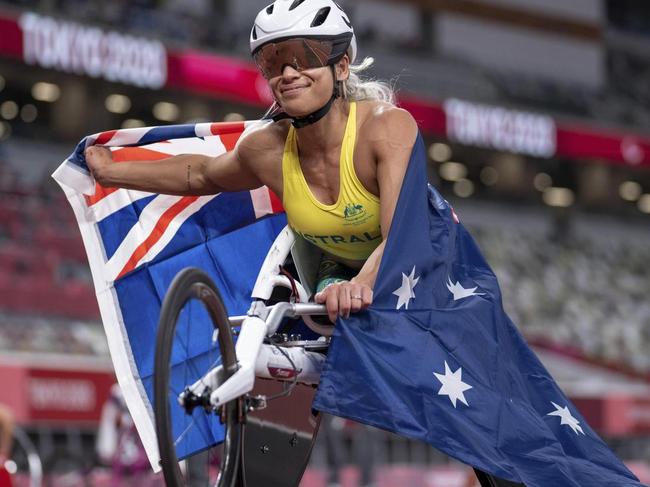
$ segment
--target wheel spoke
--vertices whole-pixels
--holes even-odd
[[[191,314],[191,309],[186,309],[180,314],[188,317],[186,318],[187,324],[184,326],[185,330],[185,336],[182,340],[180,334],[178,334],[178,339],[173,342],[181,347],[184,352],[184,356],[188,358],[190,357],[189,348],[188,346],[190,334],[191,320],[190,318]],[[193,358],[185,361],[184,365],[192,370],[193,376],[198,378],[192,381],[192,383],[200,380],[203,384],[203,380],[210,370],[221,363],[218,363],[221,358],[220,355],[211,366],[209,366],[206,373],[202,375],[194,362]],[[187,375],[189,371],[186,368],[185,373],[185,384],[189,386],[189,381]],[[187,306],[191,307],[194,303],[194,300],[190,300]],[[214,349],[210,348],[207,353]]]
[[[200,427],[199,422],[201,419],[206,423],[205,427],[209,428],[208,420],[210,417],[209,415],[199,412],[200,416],[197,419],[193,414],[189,423],[175,441],[173,446],[177,447],[180,443],[195,425],[197,426],[197,430],[204,440],[206,445],[212,444],[213,439],[205,433],[204,429]]]
[[[177,401],[181,394],[185,389],[185,387],[190,385],[186,379],[185,385],[182,391],[178,390],[170,381],[169,388],[169,394],[171,403],[176,407],[180,407]],[[198,380],[207,388],[207,383],[204,381],[207,376],[214,368],[219,366],[223,362],[220,355],[212,364],[208,366],[207,372]]]
[[[212,362],[207,368],[207,370],[202,376],[194,364],[192,367],[192,371],[194,376],[201,376],[197,379],[191,381],[187,379],[187,371],[185,374],[185,380],[183,390],[188,386],[198,381],[207,388],[208,384],[205,380],[207,376],[211,373],[213,369],[221,365],[222,363],[222,359],[220,356]],[[169,387],[171,391],[177,394],[181,394],[173,386],[170,380],[170,385]]]
[[[195,420],[192,416],[192,419],[189,424],[183,431],[179,436],[174,443],[174,446],[177,447],[178,445],[184,438],[190,430],[194,425],[195,424]]]
[[[206,445],[208,445],[213,444],[214,440],[211,435],[206,435],[206,430],[211,432],[210,423],[209,425],[211,418],[212,420],[212,416],[207,414],[202,414],[201,418],[205,424],[205,429],[203,428],[199,428],[199,431],[201,435],[204,440]]]

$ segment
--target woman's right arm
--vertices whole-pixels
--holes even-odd
[[[216,157],[194,154],[183,154],[156,161],[138,161],[114,162],[110,150],[101,146],[91,146],[85,150],[86,161],[97,182],[104,187],[119,187],[157,193],[180,195],[198,195],[213,194],[224,191],[237,191],[257,188],[264,184],[249,165],[239,153],[238,148]]]

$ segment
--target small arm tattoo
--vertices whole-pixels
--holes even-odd
[[[189,163],[187,166],[187,187],[188,191],[191,191],[191,166]]]

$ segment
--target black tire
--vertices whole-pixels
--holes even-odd
[[[43,467],[41,459],[37,449],[26,431],[19,427],[15,427],[13,433],[14,440],[10,459],[15,465],[17,474],[26,476],[27,480],[26,487],[41,487],[43,484]]]
[[[193,300],[202,302],[212,324],[211,331],[217,330],[220,356],[224,372],[224,380],[232,375],[237,369],[237,360],[228,315],[218,290],[208,275],[197,268],[187,268],[177,274],[170,286],[162,305],[156,344],[154,379],[155,422],[162,467],[166,485],[170,487],[180,487],[188,484],[180,469],[176,450],[172,421],[172,408],[181,408],[176,401],[178,391],[171,391],[170,384],[172,352],[181,311]],[[241,456],[243,427],[240,421],[241,399],[225,404],[221,416],[224,421],[225,437],[217,482],[217,487],[238,487],[242,485],[241,476]],[[194,414],[209,414],[198,406]],[[201,377],[197,377],[185,385],[189,385]],[[219,422],[219,417],[215,415],[211,419]],[[199,322],[196,326],[209,326]],[[204,369],[203,374],[209,371]]]

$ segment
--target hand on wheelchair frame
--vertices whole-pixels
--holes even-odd
[[[314,300],[316,304],[325,304],[327,309],[329,320],[334,324],[338,316],[349,319],[350,313],[355,313],[367,308],[372,302],[373,294],[372,290],[369,286],[355,282],[354,279],[350,281],[342,281],[331,283],[315,295]]]

